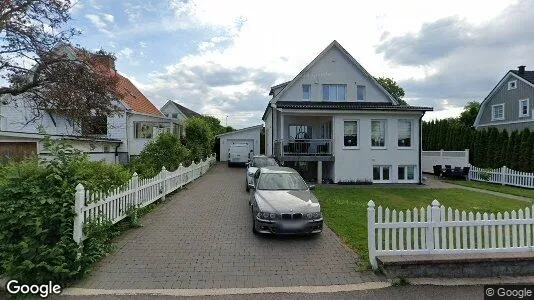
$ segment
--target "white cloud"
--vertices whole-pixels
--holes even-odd
[[[112,35],[111,31],[109,31],[109,27],[114,24],[114,16],[110,14],[104,13],[101,13],[97,14],[86,14],[85,16],[93,25],[99,29],[99,31],[105,33],[109,35]]]
[[[130,59],[133,53],[133,50],[130,48],[126,47],[117,52],[117,56],[120,57],[128,59]]]
[[[423,79],[436,73],[437,69],[432,66],[400,66],[385,60],[382,55],[376,53],[376,47],[382,39],[418,31],[423,23],[451,16],[477,24],[485,22],[496,16],[511,3],[503,1],[486,2],[482,5],[476,1],[455,0],[439,2],[422,0],[410,1],[390,1],[382,0],[365,2],[330,0],[327,6],[307,1],[274,1],[263,2],[244,0],[212,1],[208,0],[190,1],[175,0],[170,5],[174,12],[174,20],[164,20],[135,29],[136,33],[153,30],[167,31],[205,28],[213,30],[217,34],[198,42],[198,52],[183,56],[176,62],[168,65],[166,69],[151,74],[146,81],[147,89],[159,106],[170,98],[183,101],[186,106],[222,117],[229,115],[228,125],[238,127],[258,124],[268,99],[268,85],[291,79],[327,45],[336,38],[372,75],[393,77],[397,81],[408,79]],[[242,68],[246,73],[261,70],[273,76],[268,84],[254,77],[250,82],[224,86],[208,84],[206,80],[190,70],[196,67],[205,71],[214,66],[227,70]],[[452,106],[443,110],[454,112],[458,107]]]

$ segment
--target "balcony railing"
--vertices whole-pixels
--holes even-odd
[[[333,152],[333,139],[285,139],[275,141],[275,153],[276,157],[287,156],[332,156]]]

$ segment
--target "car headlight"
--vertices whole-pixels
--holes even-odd
[[[276,213],[266,212],[259,212],[257,215],[258,218],[266,220],[273,220],[277,219],[277,215]]]
[[[312,213],[307,213],[306,215],[307,219],[318,219],[322,217],[321,212],[314,212]]]

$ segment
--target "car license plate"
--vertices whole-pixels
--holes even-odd
[[[283,230],[291,230],[300,229],[304,226],[303,225],[302,223],[282,223],[281,226]]]

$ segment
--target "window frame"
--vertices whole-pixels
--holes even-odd
[[[147,140],[153,139],[155,135],[154,134],[154,128],[156,127],[153,123],[140,121],[141,122],[134,122],[134,139]],[[139,135],[140,129],[137,128],[138,124],[140,126],[147,125],[145,126],[149,126],[152,128],[150,137],[142,137]]]
[[[301,138],[297,139],[296,137],[298,133],[305,132],[303,131],[295,131],[295,135],[294,138],[291,134],[291,127],[306,127],[307,131],[304,133],[308,134],[309,132],[309,137],[305,139],[313,139],[313,126],[308,124],[302,124],[292,123],[294,124],[289,124],[287,128],[288,128],[288,138],[296,140],[302,140]]]
[[[360,120],[358,119],[344,119],[343,122],[343,140],[342,149],[347,150],[355,150],[360,149]],[[345,126],[345,122],[356,122],[356,146],[346,146],[345,143],[345,130],[344,132]]]
[[[397,128],[397,148],[400,149],[413,149],[414,135],[414,120],[412,119],[398,119],[397,122],[398,123]],[[400,123],[402,121],[406,121],[410,122],[410,146],[401,146],[399,145],[399,141],[400,133],[399,135]]]
[[[491,114],[491,121],[500,121],[505,120],[505,104],[503,103],[498,104],[492,105]],[[502,108],[502,118],[495,118],[495,108],[501,106]]]
[[[512,90],[517,89],[517,80],[509,80],[507,84],[508,90]],[[511,85],[513,82],[513,88]]]
[[[376,149],[380,150],[387,149],[387,141],[388,135],[387,133],[388,129],[387,122],[388,124],[387,119],[371,119],[370,137],[371,149]],[[373,125],[372,127],[373,122],[377,122],[375,121],[383,122],[384,124],[384,145],[382,146],[373,146]]]
[[[365,101],[366,99],[366,86],[364,85],[357,85],[356,88],[356,101]],[[360,88],[363,88],[363,97],[362,99],[358,99],[358,95],[359,95]]]
[[[408,183],[413,182],[417,182],[416,176],[417,172],[417,170],[416,165],[398,165],[397,168],[397,181],[399,182]],[[412,168],[413,172],[413,178],[411,179],[408,178],[408,169],[411,168]],[[403,173],[404,179],[400,179],[399,172],[399,168],[404,168],[404,172]]]
[[[347,101],[347,84],[322,84],[322,100],[325,101]],[[330,87],[335,87],[336,93],[336,99],[330,99],[329,94],[330,96]],[[338,88],[340,87],[343,86],[344,88],[344,95],[343,99],[339,99],[340,97],[339,98]],[[328,99],[325,98],[325,88],[328,88],[328,91],[327,96],[328,94]]]
[[[311,84],[302,84],[302,100],[305,101],[310,101],[311,99]],[[305,95],[304,88],[305,86],[308,87],[308,98],[305,98],[304,95]]]
[[[522,99],[518,100],[519,104],[519,117],[528,117],[530,116],[530,112],[529,108],[530,108],[529,98],[525,98],[527,99]],[[522,112],[523,106],[523,102],[526,102],[526,107],[527,109],[526,114],[523,114],[523,110]]]
[[[372,165],[371,176],[373,184],[374,183],[391,183],[392,181],[392,165]],[[375,167],[379,167],[379,178],[381,179],[374,179],[374,169]],[[386,180],[383,179],[384,169],[386,166],[388,169],[388,177],[390,177]]]

